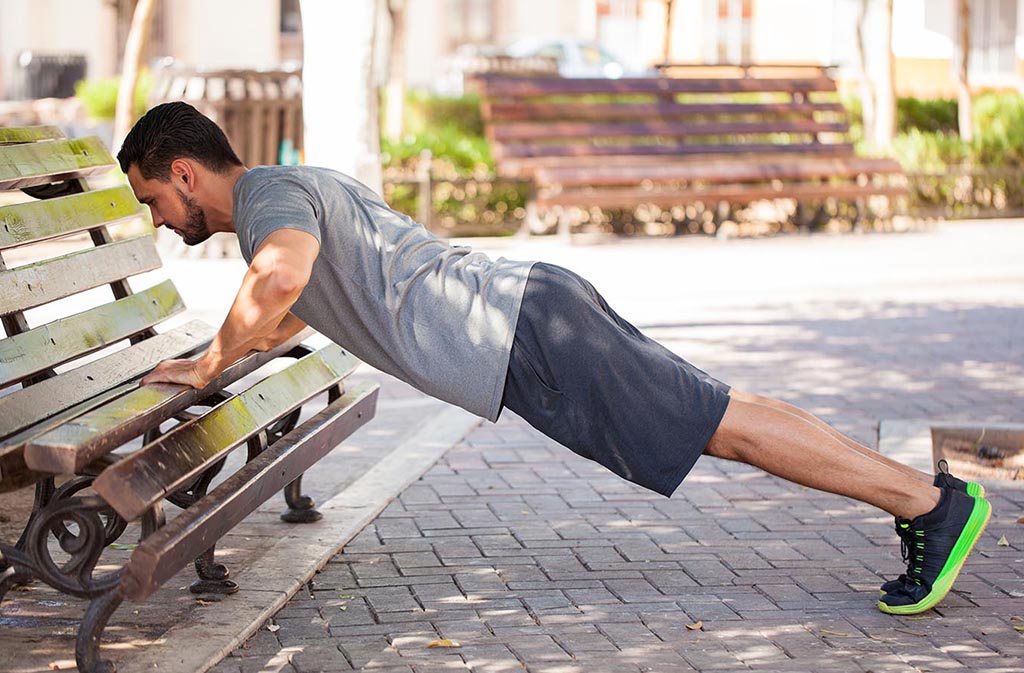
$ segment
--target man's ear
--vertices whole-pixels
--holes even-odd
[[[172,183],[179,183],[186,189],[191,189],[195,184],[195,178],[196,176],[194,167],[191,162],[185,159],[176,159],[172,161],[170,168]]]

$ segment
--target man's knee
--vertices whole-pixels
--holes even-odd
[[[720,424],[705,449],[704,453],[716,457],[735,461],[748,462],[756,446],[756,434],[743,411],[752,404],[730,393],[730,402]]]

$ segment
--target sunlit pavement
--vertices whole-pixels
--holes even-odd
[[[428,673],[463,670],[580,673],[707,670],[820,671],[1020,671],[1024,666],[1023,602],[1024,490],[988,485],[996,515],[949,598],[921,618],[890,618],[875,609],[878,585],[902,570],[890,517],[872,508],[788,484],[750,468],[704,458],[671,500],[642,491],[546,440],[509,413],[497,425],[482,423],[352,541],[282,611],[213,670],[323,672],[356,670]],[[570,245],[551,239],[459,241],[496,255],[561,263],[590,278],[620,313],[677,352],[738,388],[775,396],[813,411],[873,448],[880,421],[924,419],[1024,422],[1024,222],[993,221],[947,225],[911,234],[790,237],[755,240],[678,239],[578,240]],[[32,592],[13,596],[0,611],[0,651],[18,653],[4,665],[19,673],[69,668],[83,603],[37,585]],[[381,374],[364,369],[356,375],[382,380],[381,409],[366,438],[346,444],[306,479],[317,501],[326,501],[439,412],[421,394]],[[158,658],[167,628],[190,625],[188,615],[225,615],[242,610],[241,599],[198,607],[187,590],[188,571],[162,589],[160,600],[123,607],[104,636],[105,653],[130,670],[141,654]],[[172,276],[190,310],[178,320],[200,318],[217,325],[226,312],[246,266],[240,259],[201,259],[165,251],[165,268],[131,282],[137,290]],[[278,534],[274,501],[251,525]],[[244,576],[248,553],[226,561]],[[170,659],[157,669],[178,671]]]
[[[544,439],[508,412],[495,426],[484,422],[378,517],[262,630],[213,670],[218,671],[516,671],[578,673],[702,670],[825,671],[1020,671],[1024,665],[1024,578],[1023,491],[989,485],[995,516],[954,589],[937,609],[917,617],[888,617],[875,609],[878,585],[902,570],[892,518],[866,505],[799,487],[743,466],[704,457],[671,500],[642,491]],[[568,245],[544,240],[485,241],[481,249],[515,258],[538,258],[568,266],[590,278],[620,313],[682,355],[738,388],[778,397],[813,411],[874,448],[878,422],[889,419],[956,419],[1024,422],[1024,224],[997,221],[949,225],[911,234],[717,241],[706,239],[615,241]]]

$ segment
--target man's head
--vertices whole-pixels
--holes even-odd
[[[165,225],[180,234],[186,244],[195,245],[209,238],[213,231],[207,221],[207,210],[216,194],[211,193],[212,186],[220,184],[216,177],[225,177],[243,166],[222,130],[211,120],[185,102],[171,102],[154,107],[140,119],[125,138],[117,158],[139,200],[151,208],[155,227]]]

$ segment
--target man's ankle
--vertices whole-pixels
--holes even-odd
[[[938,504],[941,496],[941,490],[935,486],[926,485],[919,489],[915,489],[915,493],[907,498],[901,512],[895,514],[903,519],[912,520],[920,516],[928,513],[934,510]]]

